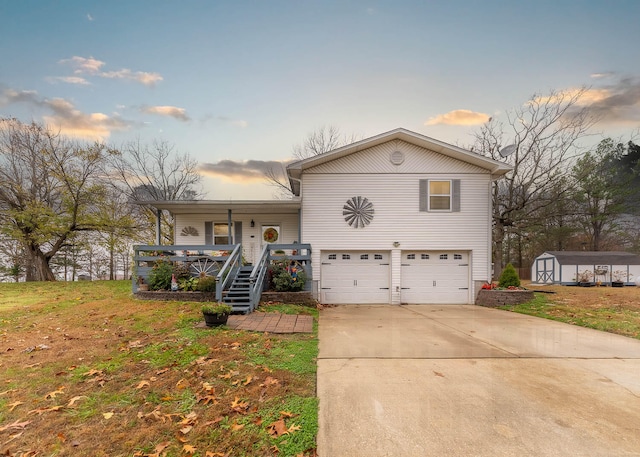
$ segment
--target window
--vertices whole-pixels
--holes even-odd
[[[424,260],[429,260],[429,254],[421,254],[421,259]]]
[[[415,254],[408,254],[407,256],[407,260],[415,260]]]
[[[447,260],[448,258],[448,254],[440,254],[439,259],[442,260]]]
[[[375,260],[383,260],[383,258],[382,254],[375,254],[374,257]]]
[[[229,227],[227,223],[214,223],[213,230],[213,245],[225,245],[230,243],[229,236]]]
[[[360,257],[361,260],[367,260],[369,259],[369,255],[367,254],[362,254]]]
[[[350,260],[350,255],[348,254],[342,254],[342,260]]]
[[[460,204],[461,182],[459,179],[445,180],[437,180],[421,179],[419,182],[419,211],[424,212],[461,212]]]
[[[451,210],[451,181],[441,181],[429,180],[429,210]]]
[[[329,260],[335,260],[337,259],[337,255],[335,254],[330,254],[328,257]]]
[[[462,260],[462,255],[460,254],[454,254],[454,260]]]

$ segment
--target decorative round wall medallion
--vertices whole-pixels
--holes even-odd
[[[348,200],[343,207],[343,216],[345,217],[345,221],[351,226],[355,228],[363,228],[372,221],[374,213],[373,205],[366,197],[356,196],[358,197],[353,197]]]
[[[405,158],[403,152],[398,150],[395,151],[390,154],[390,160],[392,164],[397,165],[399,165],[403,163]]]

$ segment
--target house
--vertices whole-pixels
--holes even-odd
[[[545,284],[576,284],[580,282],[599,282],[610,285],[612,281],[620,280],[628,285],[635,283],[635,278],[640,275],[640,255],[625,252],[613,251],[546,251],[534,259],[531,269],[532,283]]]
[[[287,172],[294,196],[291,200],[241,201],[197,201],[147,202],[156,208],[171,211],[175,217],[175,244],[185,246],[242,246],[243,257],[256,267],[261,264],[265,247],[285,246],[290,254],[297,254],[296,245],[310,255],[311,289],[321,303],[358,304],[445,303],[462,304],[474,303],[477,290],[491,278],[491,183],[512,169],[509,165],[410,131],[400,128],[288,165]]]

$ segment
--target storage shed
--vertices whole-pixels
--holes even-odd
[[[625,252],[613,251],[547,251],[536,258],[532,265],[532,282],[539,284],[555,284],[572,285],[581,282],[600,282],[604,284],[620,281],[628,285],[635,284],[637,278],[640,274],[640,255]]]

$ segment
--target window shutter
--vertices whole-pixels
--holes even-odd
[[[455,212],[460,212],[460,180],[458,179],[454,179],[456,180],[452,180],[452,211]]]
[[[208,221],[206,222],[205,223],[205,245],[212,245],[213,243],[213,222],[209,221]]]
[[[428,211],[428,180],[422,178],[419,182],[419,211],[424,212]]]

